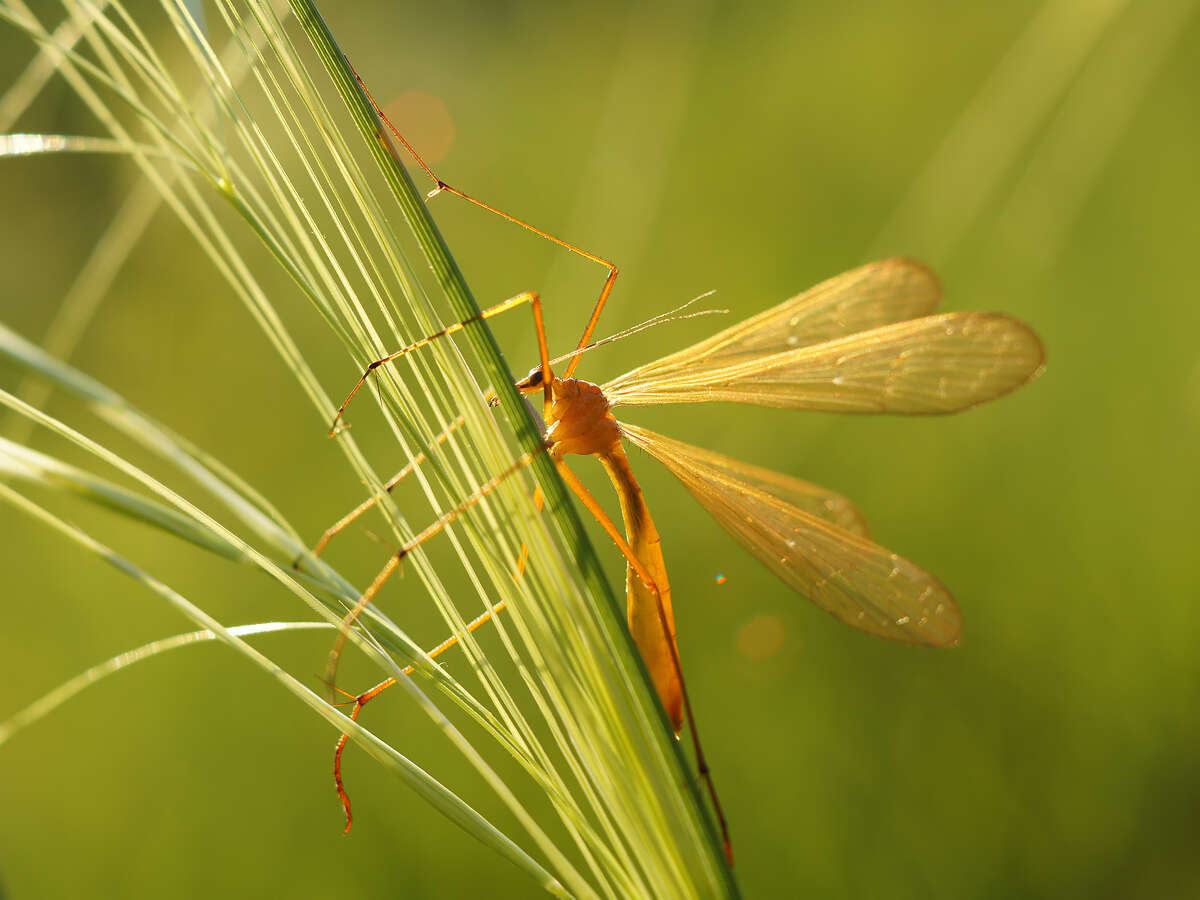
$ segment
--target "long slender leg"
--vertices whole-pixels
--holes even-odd
[[[344,618],[327,667],[326,682],[333,688],[337,664],[351,625],[366,607],[406,554],[413,548],[439,532],[468,508],[478,502],[512,474],[530,464],[535,454],[530,453],[523,456],[507,470],[484,484],[472,496],[425,529],[408,544],[392,557],[355,606]],[[531,303],[538,343],[545,412],[548,413],[552,400],[553,373],[551,368],[540,299],[535,293],[522,295]],[[342,734],[336,744],[334,763],[335,785],[346,815],[345,834],[352,826],[351,805],[341,776],[341,758],[349,735]],[[356,720],[364,704],[396,683],[395,678],[389,678],[355,698],[351,719]],[[471,633],[505,607],[503,601],[470,623],[466,629]],[[457,644],[460,637],[453,635],[428,654],[434,657]],[[516,577],[524,574],[528,556],[527,545],[521,544]],[[338,412],[339,417],[371,370],[378,366],[371,366]],[[539,486],[532,497],[539,512],[544,507],[544,497]],[[335,533],[359,515],[357,509],[331,530]],[[515,306],[516,302],[506,301],[495,312]],[[405,676],[413,671],[411,666],[404,670]],[[326,537],[318,547],[317,553],[327,541]]]
[[[378,503],[379,497],[373,496],[345,515],[326,530],[311,551],[313,556],[319,556],[333,538]],[[384,484],[384,490],[390,492],[428,458],[428,449],[416,454],[409,463]],[[464,425],[465,417],[461,415],[436,437],[429,449],[444,443],[456,430]],[[298,569],[303,557],[297,559],[296,565]]]
[[[661,596],[650,574],[629,545],[624,536],[591,494],[563,462],[558,460],[559,469],[565,480],[614,541],[632,568],[655,598],[660,623],[669,640],[672,663],[679,681],[683,704],[692,737],[699,772],[706,785],[720,828],[727,856],[732,865],[732,851],[727,824],[702,747],[671,626]],[[450,186],[438,177],[386,116],[356,71],[356,78],[380,119],[436,185],[429,198],[445,191],[526,229],[568,250],[607,267],[608,274],[580,340],[563,376],[570,377],[578,366],[581,351],[588,345],[619,273],[616,265]],[[364,594],[355,608],[343,621],[342,631],[331,657],[328,681],[332,684],[338,656],[350,626],[411,547],[440,530],[459,513],[455,514],[445,522],[436,522],[411,545],[397,553]],[[546,412],[550,409],[552,378],[540,303],[535,295],[523,298],[519,296],[468,321],[485,318],[528,300],[532,302],[538,335]],[[465,323],[454,326],[372,364],[364,374],[335,416],[333,433],[340,417],[371,371],[436,338],[460,329]],[[350,826],[350,807],[341,782],[340,755],[345,742],[344,738],[339,743],[335,765],[335,777]],[[395,682],[389,679],[357,699],[352,717],[356,718],[363,704]],[[478,491],[458,511],[478,501],[481,495]],[[499,480],[494,479],[480,491],[492,490]],[[523,571],[526,557],[523,550],[518,568]],[[477,621],[481,624],[492,616],[488,613]],[[522,460],[526,466],[532,457],[528,455]],[[509,472],[497,477],[502,480]]]
[[[335,785],[346,815],[345,834],[349,831],[353,822],[349,797],[345,790],[341,770],[341,760],[349,735],[343,733],[336,744],[334,758],[334,775]],[[356,721],[365,704],[396,684],[396,678],[390,677],[353,698],[354,706],[350,718]],[[473,632],[506,608],[506,601],[501,601],[466,625],[466,632]],[[453,634],[426,654],[432,660],[459,643],[460,635]],[[520,551],[515,578],[519,578],[524,573],[528,558],[528,548],[523,542]],[[538,486],[532,498],[536,508],[540,513],[544,505],[544,496]],[[403,669],[402,674],[408,676],[415,670],[415,666],[409,665]]]
[[[330,432],[331,436],[337,432],[340,418],[371,372],[380,366],[428,344],[437,339],[461,330],[469,322],[492,317],[524,303],[530,303],[538,342],[544,401],[544,415],[548,415],[552,399],[553,374],[550,363],[540,296],[535,292],[522,292],[482,312],[478,317],[450,326],[372,364],[367,368],[336,413]],[[376,496],[361,504],[325,531],[312,552],[318,556],[334,536],[379,502]],[[428,457],[423,450],[407,465],[385,484],[385,490],[390,491]],[[465,417],[461,416],[434,439],[434,446],[440,445],[465,422]],[[540,511],[541,501],[539,493],[534,496]],[[300,559],[293,564],[298,568]]]
[[[361,78],[355,70],[355,77],[380,119],[435,184],[435,189],[427,196],[432,197],[442,192],[450,193],[583,257],[606,267],[608,274],[576,349],[577,353],[585,348],[589,342],[619,273],[616,265],[610,261],[583,249],[477,199],[447,184],[438,177],[384,113]],[[569,362],[563,377],[570,377],[575,370],[581,357],[575,354]]]
[[[522,292],[482,311],[477,315],[442,329],[369,364],[336,412],[332,422],[329,434],[334,437],[343,427],[340,423],[345,411],[371,374],[379,367],[392,362],[407,354],[426,346],[436,340],[461,331],[466,325],[493,317],[528,302],[533,307],[536,322],[541,320],[540,297],[536,292]]]
[[[457,506],[447,511],[418,534],[391,557],[349,612],[344,616],[339,625],[339,632],[330,653],[325,675],[325,683],[332,687],[336,682],[337,666],[351,627],[407,555],[427,540],[440,532],[465,512],[493,491],[509,477],[529,465],[538,451],[525,454],[504,471],[485,482],[470,496]]]
[[[343,753],[348,741],[349,735],[344,733],[339,736],[335,749],[333,770],[336,789],[345,812],[346,822],[344,833],[348,833],[352,827],[353,819],[350,800],[344,786],[341,770],[341,764]],[[354,707],[350,715],[351,719],[356,721],[363,707],[368,702],[397,683],[397,678],[390,677],[354,698]],[[501,601],[466,625],[466,631],[471,633],[505,609],[507,602]],[[460,635],[452,635],[425,655],[429,658],[434,659],[457,644],[460,639]],[[409,676],[415,671],[416,665],[408,665],[402,671],[402,675]]]
[[[668,640],[673,666],[679,681],[684,710],[691,735],[699,773],[706,786],[719,826],[727,858],[732,866],[732,846],[727,825],[712,776],[703,751],[678,652],[672,628],[658,589],[649,572],[630,546],[624,535],[591,493],[564,461],[556,459],[558,469],[564,480],[617,546],[632,569],[655,598],[661,627]]]

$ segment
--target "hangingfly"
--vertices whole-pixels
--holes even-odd
[[[379,116],[437,185],[431,195],[449,192],[607,268],[609,273],[579,342],[560,377],[552,368],[538,293],[524,292],[370,364],[334,417],[333,434],[351,400],[376,368],[478,321],[522,305],[532,308],[541,361],[517,386],[524,394],[543,394],[545,446],[561,474],[625,556],[629,629],[675,732],[688,721],[700,773],[709,791],[728,855],[729,834],[698,737],[677,648],[670,588],[660,538],[623,446],[628,441],[663,463],[730,534],[790,587],[846,624],[865,632],[908,644],[947,648],[960,641],[961,613],[947,589],[928,572],[870,540],[862,514],[844,497],[803,481],[686,444],[614,418],[613,408],[661,404],[728,402],[827,412],[927,415],[958,412],[1004,395],[1036,377],[1045,361],[1041,341],[1027,325],[1005,314],[977,312],[934,313],[942,293],[936,276],[926,266],[903,257],[878,261],[837,276],[693,346],[640,367],[601,386],[573,377],[617,278],[617,266],[444,184],[375,106]],[[347,631],[408,553],[471,508],[506,478],[530,463],[536,452],[524,456],[443,515],[392,556],[344,620],[326,674],[331,686]],[[565,456],[595,455],[605,467],[620,499],[625,530],[619,528],[566,464]],[[335,778],[350,828],[350,805],[340,777],[344,734],[335,754]],[[316,550],[373,504],[369,500],[328,530]],[[355,698],[353,716],[395,680],[389,679]],[[467,626],[472,631],[504,607],[500,603]],[[424,457],[423,453],[387,485],[388,491]],[[457,643],[454,635],[428,655],[435,656]]]

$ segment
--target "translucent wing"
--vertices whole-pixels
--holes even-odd
[[[729,401],[788,408],[841,412],[926,414],[955,412],[995,398],[1023,385],[1039,371],[1045,359],[1041,342],[1026,324],[1007,316],[993,313],[955,312],[900,322],[793,350],[692,365],[659,375],[621,379],[603,388],[612,405]]]
[[[698,344],[633,370],[612,382],[615,388],[630,382],[656,381],[671,373],[700,365],[723,364],[748,355],[766,355],[815,344],[887,324],[930,314],[936,309],[942,290],[934,273],[921,263],[900,257],[871,263],[825,281],[767,311],[735,325]]]
[[[791,504],[809,514],[862,537],[869,537],[869,530],[865,519],[855,504],[843,496],[808,482],[734,459],[715,452],[674,440],[627,423],[620,423],[621,430],[628,439],[661,460],[660,453],[673,454],[680,464],[710,472],[722,472],[742,483],[747,483],[760,492],[775,497]]]
[[[620,425],[626,437],[664,464],[726,530],[788,585],[842,621],[865,632],[905,643],[940,647],[956,645],[961,635],[961,616],[950,594],[931,574],[877,544],[764,489],[754,473],[763,471],[733,461],[632,425]]]

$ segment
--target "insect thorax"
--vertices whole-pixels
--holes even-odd
[[[573,378],[555,380],[552,387],[553,395],[552,404],[547,420],[547,437],[551,440],[554,452],[559,456],[572,453],[586,455],[607,453],[619,444],[620,436],[619,426],[609,410],[609,404],[599,385]]]

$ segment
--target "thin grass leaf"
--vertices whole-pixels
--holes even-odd
[[[118,6],[113,16],[86,30],[87,58],[33,20],[22,4],[9,0],[10,18],[46,47],[68,83],[183,222],[258,323],[323,420],[335,407],[217,213],[225,205],[246,222],[341,341],[355,371],[394,348],[478,309],[404,169],[382,144],[373,111],[311,4],[292,5],[358,129],[347,130],[344,109],[330,107],[271,5],[219,2],[209,30],[222,26],[249,63],[253,92],[243,91],[186,7],[163,4],[194,72],[204,79],[219,117],[213,126],[194,111],[166,54]],[[497,739],[497,747],[471,744],[408,678],[400,683],[522,824],[561,884],[578,896],[723,896],[737,893],[683,757],[665,723],[604,577],[556,473],[543,457],[531,467],[549,501],[542,516],[532,507],[529,482],[513,478],[440,534],[470,590],[452,592],[423,549],[408,556],[408,591],[423,591],[457,636],[481,687],[479,699],[452,680],[425,671]],[[413,476],[429,508],[401,515],[349,433],[337,442],[348,462],[376,498],[397,546],[511,465],[516,452],[540,445],[539,433],[511,387],[511,375],[486,327],[466,328],[462,347],[447,339],[379,374],[369,385],[404,460],[424,455]],[[214,491],[259,538],[278,548],[296,545],[295,535],[267,505],[143,414],[25,348],[18,349],[25,364],[88,397],[93,409]],[[4,402],[134,478],[164,502],[226,539],[292,594],[328,619],[329,613],[299,580],[185,499],[77,432],[6,397]],[[515,757],[555,810],[561,827],[552,836],[487,762],[498,747]],[[354,637],[389,674],[398,675],[402,663],[383,650],[407,637],[371,608],[368,631]],[[495,623],[504,653],[485,655],[465,623],[502,599],[509,611]],[[505,430],[482,398],[481,379],[495,385],[517,440]],[[414,242],[435,273],[438,289],[431,292],[407,253]],[[304,565],[346,596],[344,580],[307,556]],[[398,234],[390,224],[397,203],[413,235]],[[443,442],[437,435],[461,417],[464,426]],[[522,578],[512,577],[524,552],[529,560]],[[378,757],[373,739],[350,729]],[[391,191],[380,191],[377,166]]]
[[[0,356],[38,375],[86,403],[92,413],[147,449],[172,463],[219,499],[262,539],[272,546],[284,557],[294,558],[306,549],[293,530],[271,506],[248,502],[244,495],[185,446],[176,435],[132,406],[119,394],[72,367],[54,358],[0,322]]]
[[[5,392],[0,391],[0,403],[25,414],[135,479],[226,539],[266,572],[274,577],[332,623],[336,623],[338,617],[326,610],[288,570],[271,562],[191,504],[129,463],[62,423],[33,409]],[[497,847],[502,855],[511,858],[516,846],[441,786],[427,777],[424,772],[368,732],[357,727],[340,729],[350,734],[377,759],[390,760],[388,767],[405,778],[407,784],[432,803],[440,811],[487,845]],[[120,557],[0,483],[0,493],[15,504],[48,522],[101,554],[107,561],[156,589],[195,622],[224,636],[224,631],[215,621]],[[468,754],[477,755],[445,717],[427,701],[410,679],[399,682],[422,706],[449,737]],[[331,715],[346,718],[272,663],[271,670],[286,686],[300,688],[304,700],[317,699],[327,720],[337,722]],[[474,762],[485,776],[496,777],[487,764],[478,756]],[[404,676],[386,655],[381,662],[393,669],[394,678]],[[539,829],[528,820],[525,827],[536,835]],[[241,642],[235,642],[235,647],[247,653],[248,648]],[[250,654],[256,663],[260,661],[257,654]]]
[[[0,437],[0,477],[67,491],[103,507],[120,513],[132,519],[153,526],[202,548],[239,562],[246,561],[246,557],[236,549],[197,525],[193,521],[162,504],[139,496],[113,483],[51,457]]]
[[[113,657],[87,669],[42,696],[0,723],[0,745],[4,744],[18,733],[39,721],[85,690],[117,672],[136,664],[177,649],[220,639],[215,632],[206,629],[178,634],[142,645]],[[231,626],[227,630],[230,635],[241,638],[281,632],[320,630],[331,630],[333,625],[323,622],[270,622],[238,626]]]
[[[270,512],[271,526],[258,529],[260,537],[279,537],[273,526],[292,536],[295,544],[271,540],[284,558],[290,558],[297,548],[308,554],[292,526],[262,497],[219,462],[137,410],[115,392],[72,367],[50,357],[0,323],[0,355],[36,374],[49,378],[58,387],[88,403],[97,416],[148,449],[155,451],[203,486],[252,526],[263,523],[253,507]],[[417,645],[383,614],[373,609],[367,612],[377,623],[376,635],[390,653],[398,654],[405,665],[418,665],[417,674],[429,679],[486,729],[502,739],[495,722],[454,679],[450,678],[440,666],[429,662]],[[253,563],[218,533],[207,530],[193,519],[181,519],[169,508],[129,494],[118,505],[140,506],[134,514],[169,517],[185,538],[195,537],[203,545],[214,544],[224,554]],[[329,592],[350,604],[358,592],[322,561],[306,555],[309,568],[317,577],[292,574],[302,582]],[[50,472],[71,472],[89,491],[108,482],[12,442],[6,442],[20,452],[28,469],[28,460],[36,458],[40,467]],[[15,413],[31,423],[48,421],[27,414],[28,404],[15,405]],[[97,490],[103,500],[115,502],[107,486]],[[339,608],[327,603],[329,609]]]
[[[340,729],[354,733],[369,752],[437,810],[539,882],[547,892],[560,897],[568,897],[561,884],[509,839],[455,795],[413,763],[334,708],[254,648],[165,584],[146,573],[81,530],[56,517],[6,485],[0,483],[0,499],[51,528],[84,550],[100,558],[162,598],[188,618],[247,658],[308,706]]]
[[[35,133],[0,134],[0,158],[68,153],[89,154],[127,154],[135,151],[147,156],[163,155],[159,148],[143,145],[130,146],[116,140],[87,136]],[[181,156],[177,161],[186,164]]]
[[[684,796],[690,801],[679,810],[690,820],[690,832],[702,841],[705,852],[696,862],[703,866],[687,874],[689,880],[697,875],[710,880],[708,890],[734,891],[714,829],[701,808],[694,781],[688,776],[679,750],[662,726],[663,718],[646,673],[625,628],[622,609],[618,609],[566,493],[565,487],[547,458],[535,459],[535,471],[560,538],[571,548],[593,598],[592,609],[607,613],[595,619],[605,633],[600,645],[623,664],[621,669],[642,675],[637,698],[643,727],[641,737],[662,747],[658,763],[674,767],[674,782],[692,787]],[[312,6],[294,2],[293,7],[350,107],[369,147],[383,171],[456,314],[465,320],[478,313],[479,309],[447,247],[395,153],[388,151],[372,108],[323,22]],[[540,444],[540,432],[512,385],[511,373],[487,327],[467,327],[466,334],[511,417],[526,451],[531,451]],[[656,829],[653,825],[644,836],[651,839]]]
[[[47,47],[42,45],[34,58],[14,81],[8,85],[0,99],[0,131],[7,131],[33,103],[41,91],[54,75],[56,71],[54,53]],[[63,47],[73,47],[87,27],[87,23],[74,19],[68,19],[55,29],[52,37],[55,45]],[[106,8],[108,2],[102,2],[95,7],[98,14]]]

